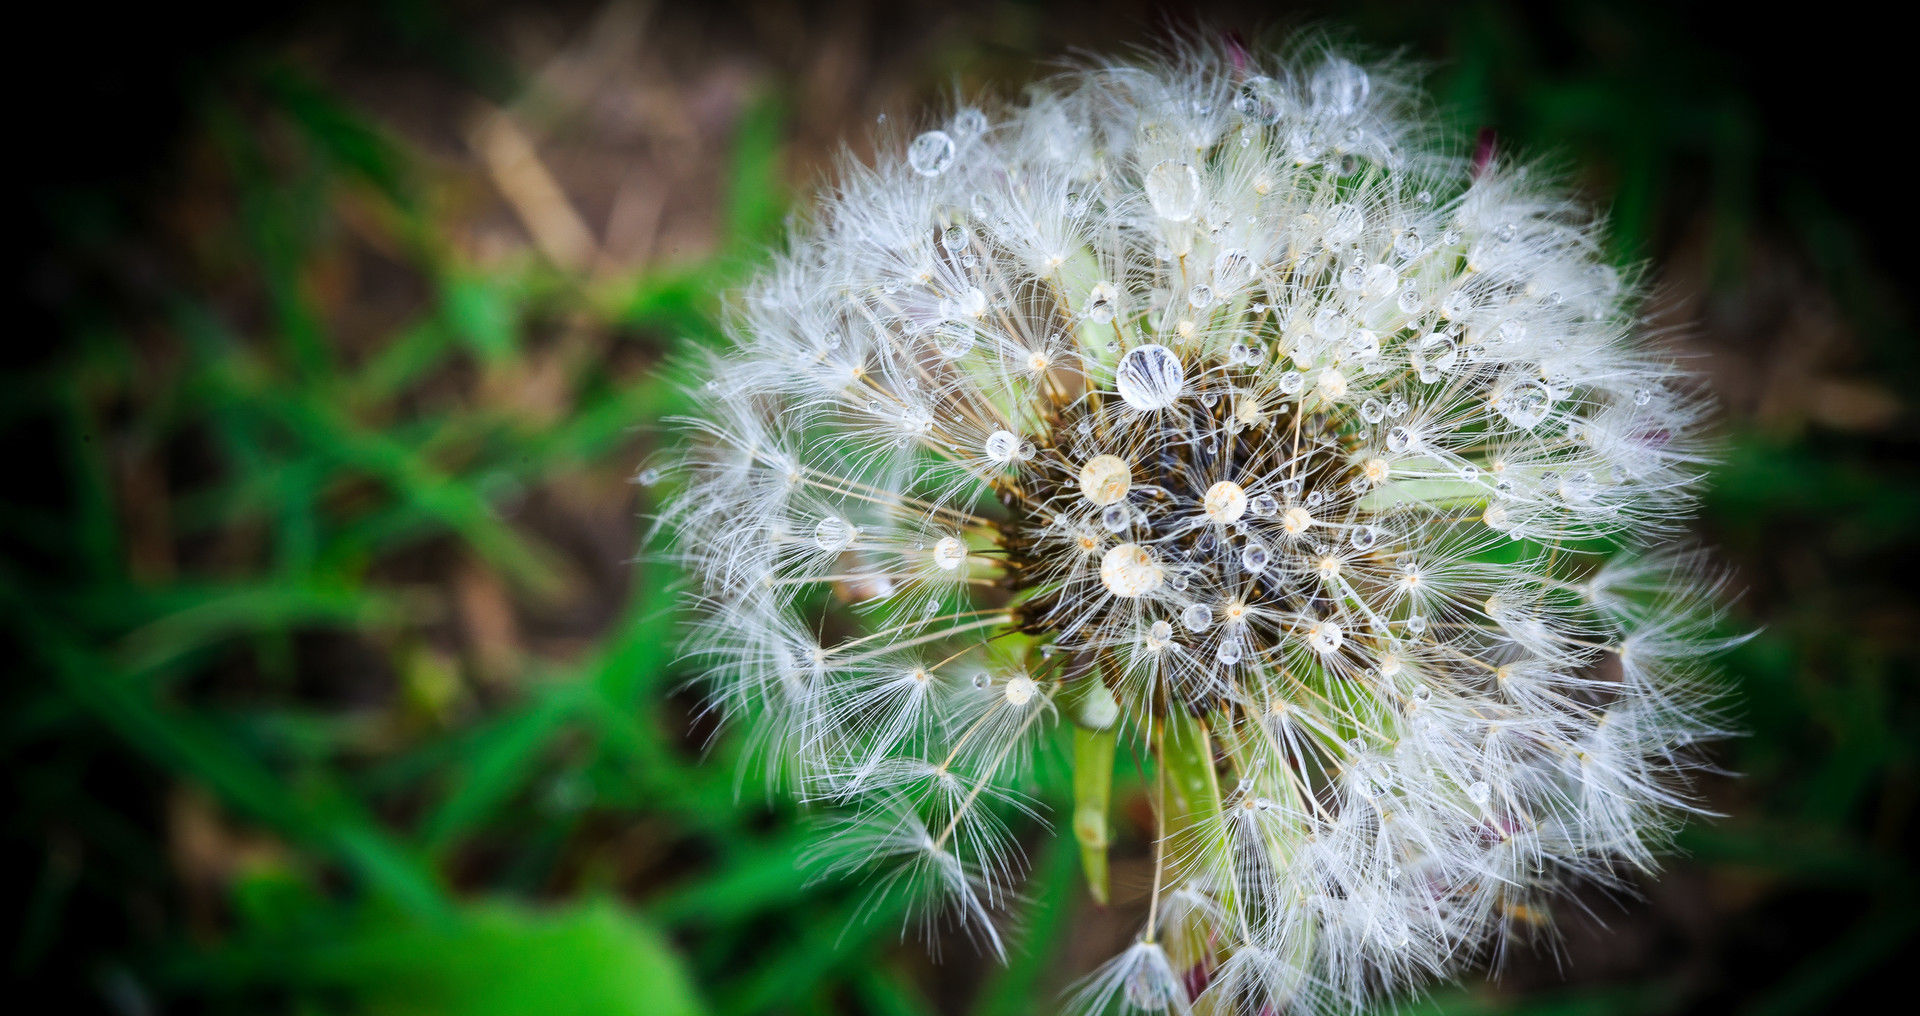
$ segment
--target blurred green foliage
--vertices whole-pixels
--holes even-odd
[[[598,561],[532,507],[546,491],[613,500],[620,553],[638,546],[646,492],[598,483],[631,473],[680,396],[656,365],[679,345],[717,342],[719,300],[781,229],[788,109],[767,92],[736,119],[713,254],[667,268],[587,276],[528,253],[483,261],[455,241],[425,159],[292,62],[247,62],[198,100],[192,133],[226,189],[200,253],[256,313],[235,317],[230,296],[163,284],[132,299],[70,299],[57,349],[5,382],[0,428],[54,462],[44,488],[1,506],[0,624],[14,657],[0,736],[12,777],[6,849],[22,893],[6,941],[12,978],[129,1013],[177,1009],[319,1013],[1022,1013],[1047,1010],[1088,910],[1064,808],[1041,843],[1011,965],[938,973],[898,941],[904,912],[850,885],[811,885],[796,863],[808,838],[799,815],[761,800],[734,738],[702,744],[704,725],[674,666],[673,574],[659,559]],[[1858,433],[1734,420],[1705,524],[1756,591],[1729,627],[1766,626],[1732,655],[1750,735],[1726,750],[1741,778],[1712,788],[1728,818],[1692,826],[1683,839],[1707,921],[1818,929],[1786,945],[1737,936],[1687,940],[1722,973],[1682,969],[1528,992],[1448,991],[1416,1011],[1458,1013],[1818,1012],[1830,1009],[1915,940],[1920,888],[1906,854],[1914,801],[1913,589],[1897,566],[1920,508],[1909,430]],[[1912,382],[1912,335],[1858,231],[1799,176],[1762,193],[1760,121],[1738,86],[1701,71],[1673,34],[1649,33],[1608,64],[1554,67],[1503,8],[1480,7],[1453,18],[1361,12],[1361,27],[1443,48],[1437,96],[1464,128],[1492,122],[1522,148],[1552,140],[1613,196],[1621,260],[1660,254],[1679,211],[1705,209],[1715,291],[1738,289],[1758,235],[1783,233],[1858,329],[1870,369]],[[349,349],[328,281],[355,229],[378,237],[380,261],[420,290],[413,312]],[[566,651],[487,653],[464,642],[457,607],[465,596],[496,596],[574,639]],[[558,411],[515,401],[538,368],[562,373]],[[447,60],[496,91],[504,72],[461,42]],[[1738,984],[1752,951],[1779,959]],[[603,589],[583,574],[599,567],[618,576]],[[92,237],[92,218],[62,227]]]

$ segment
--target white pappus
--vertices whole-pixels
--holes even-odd
[[[1688,811],[1697,744],[1723,732],[1719,687],[1706,665],[1724,591],[1695,552],[1670,548],[1704,468],[1701,396],[1635,320],[1636,287],[1602,259],[1598,219],[1524,166],[1446,155],[1405,72],[1307,42],[1269,58],[1220,47],[1086,66],[1035,85],[1017,105],[963,108],[865,165],[852,162],[737,307],[730,346],[706,363],[662,522],[684,561],[701,619],[690,644],[720,714],[750,727],[774,782],[843,816],[820,849],[839,868],[890,865],[881,885],[921,893],[927,921],[951,923],[1004,952],[998,921],[1025,866],[1013,837],[1035,755],[1062,724],[1135,748],[1157,823],[1147,919],[1132,947],[1084,980],[1069,1002],[1081,1012],[1345,1013],[1499,955],[1509,939],[1546,933],[1551,901],[1579,880],[1612,885],[1653,861]]]

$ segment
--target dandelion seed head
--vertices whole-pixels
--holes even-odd
[[[667,508],[701,617],[690,645],[721,715],[746,727],[774,783],[848,817],[824,848],[840,869],[877,865],[991,950],[1024,864],[1014,836],[1036,747],[1064,723],[1114,730],[1157,770],[1176,763],[1215,768],[1220,796],[1155,805],[1156,889],[1142,936],[1074,995],[1083,1010],[1353,1012],[1388,994],[1450,976],[1572,882],[1611,884],[1650,865],[1687,811],[1696,746],[1722,732],[1715,684],[1703,676],[1722,589],[1693,552],[1671,550],[1707,460],[1697,435],[1705,400],[1636,325],[1633,281],[1601,261],[1597,219],[1526,166],[1449,157],[1405,72],[1305,42],[1275,57],[1195,46],[1164,60],[1098,63],[1036,85],[1019,104],[965,106],[842,176],[737,305],[730,347],[704,368],[684,459],[668,471],[680,489]],[[1197,747],[1168,736],[1190,722]]]

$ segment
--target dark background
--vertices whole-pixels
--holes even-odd
[[[1909,262],[1916,237],[1910,39],[1866,5],[1828,4],[1786,13],[1684,4],[925,4],[472,3],[47,9],[14,27],[12,159],[25,204],[22,320],[9,344],[0,429],[18,484],[0,508],[0,648],[7,652],[4,964],[17,993],[113,1012],[1020,1013],[1049,1010],[1058,987],[1114,949],[1136,923],[1142,830],[1122,828],[1112,911],[1086,903],[1070,856],[1041,828],[1021,949],[1005,969],[951,946],[938,966],[847,885],[808,885],[793,863],[808,834],[785,805],[736,792],[730,738],[706,754],[672,658],[665,567],[632,560],[651,493],[627,482],[677,398],[654,367],[669,350],[717,341],[715,311],[846,142],[861,153],[878,114],[907,119],[954,90],[1015,92],[1045,61],[1203,31],[1263,38],[1314,23],[1426,65],[1441,119],[1463,138],[1490,127],[1505,150],[1541,156],[1614,214],[1614,258],[1648,267],[1650,312],[1720,396],[1725,455],[1698,526],[1747,590],[1727,627],[1761,633],[1729,656],[1748,736],[1726,745],[1709,797],[1723,818],[1690,826],[1669,871],[1634,900],[1565,908],[1559,947],[1519,951],[1498,982],[1444,990],[1430,1005],[1448,1013],[1798,1013],[1883,1003],[1920,924],[1915,834],[1916,382]]]

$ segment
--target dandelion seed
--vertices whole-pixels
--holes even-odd
[[[1476,169],[1450,158],[1401,69],[1315,52],[1305,62],[1195,48],[1163,62],[1105,64],[1047,80],[1016,106],[969,106],[843,180],[743,297],[732,344],[693,388],[698,407],[665,509],[701,618],[688,644],[720,716],[749,726],[771,778],[804,799],[851,813],[822,849],[837,870],[866,866],[922,902],[928,927],[957,926],[998,954],[1000,912],[1016,896],[1024,786],[1052,724],[1113,731],[1152,773],[1212,771],[1219,800],[1155,792],[1152,916],[1135,943],[1089,977],[1073,997],[1080,1012],[1344,1014],[1373,1007],[1383,993],[1458,974],[1506,929],[1496,898],[1548,898],[1584,878],[1610,883],[1651,866],[1687,811],[1697,747],[1723,728],[1704,668],[1720,586],[1702,575],[1698,555],[1656,549],[1686,520],[1705,463],[1692,381],[1632,328],[1637,292],[1597,258],[1609,246],[1573,200],[1498,160]]]

